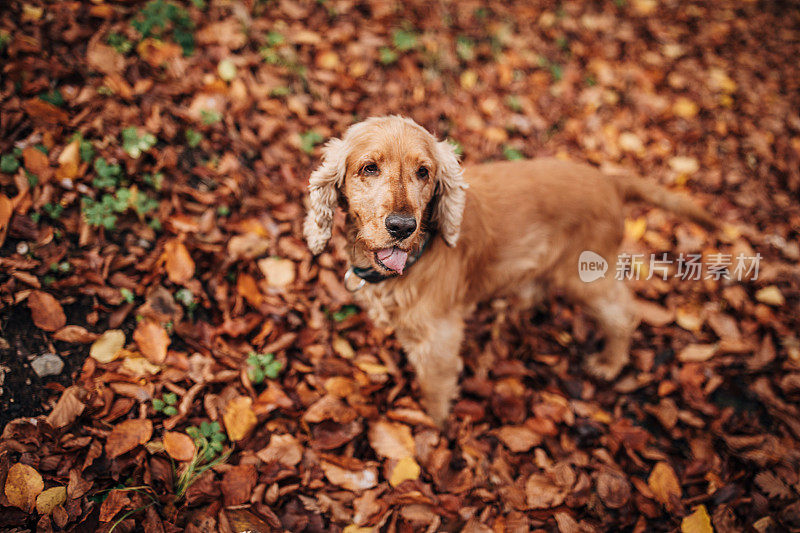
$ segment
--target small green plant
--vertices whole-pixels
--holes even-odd
[[[120,208],[120,202],[109,194],[104,194],[100,201],[96,201],[89,197],[83,197],[81,206],[84,219],[90,226],[101,227],[110,230],[114,230],[117,220],[116,213],[124,211],[127,207],[127,203],[124,208]]]
[[[220,205],[216,210],[218,215],[224,217],[229,216],[230,214],[230,207],[226,205]]]
[[[272,47],[276,47],[281,45],[285,43],[285,38],[279,31],[272,30],[266,35],[267,46]]]
[[[474,52],[475,45],[474,41],[464,36],[459,36],[456,40],[456,52],[459,58],[463,61],[472,61],[475,57],[475,50]]]
[[[141,217],[153,211],[159,207],[159,201],[153,198],[141,191],[138,191],[132,202],[132,206],[135,212]]]
[[[399,56],[395,51],[388,47],[384,46],[379,49],[379,61],[384,65],[389,65],[394,63],[398,60]]]
[[[135,299],[135,295],[134,294],[130,289],[124,287],[120,289],[120,293],[125,301],[128,303],[133,303]],[[153,401],[155,402],[155,398]]]
[[[539,56],[539,65],[544,68],[548,69],[550,71],[551,75],[555,81],[560,81],[563,77],[563,69],[561,65],[552,62],[544,56]]]
[[[17,171],[20,166],[20,163],[16,156],[12,154],[3,154],[0,158],[0,171],[11,174]]]
[[[5,30],[0,30],[0,52],[2,51],[11,40],[11,33]]]
[[[152,401],[152,406],[155,412],[162,413],[167,416],[175,416],[178,412],[176,407],[175,407],[178,401],[178,397],[176,393],[169,392],[162,395],[161,399],[155,398]]]
[[[142,176],[144,183],[148,185],[157,191],[160,191],[163,185],[164,175],[160,172],[154,173],[156,174],[147,173]]]
[[[344,305],[340,310],[335,312],[331,315],[334,321],[338,322],[342,322],[348,318],[358,313],[358,308],[353,305]]]
[[[412,31],[398,30],[393,31],[392,39],[394,47],[397,51],[404,52],[412,50],[416,48],[418,44],[418,37],[416,33]]]
[[[202,109],[201,112],[201,120],[204,125],[209,126],[217,123],[222,120],[222,114],[215,110],[211,109]]]
[[[283,368],[283,363],[275,359],[273,353],[259,354],[252,352],[247,356],[248,372],[248,376],[253,383],[258,384],[262,383],[266,378],[275,379]]]
[[[310,131],[300,134],[301,142],[301,149],[308,154],[312,153],[315,146],[323,141],[324,139],[321,134],[313,130],[308,130]]]
[[[145,38],[150,37],[162,39],[171,31],[173,40],[180,45],[185,56],[189,56],[194,50],[195,44],[192,32],[194,25],[186,9],[174,3],[161,0],[150,0],[130,24]]]
[[[520,160],[525,158],[525,155],[519,150],[509,146],[503,146],[503,154],[506,159],[511,161],[516,160]]]
[[[199,305],[195,298],[193,294],[188,288],[182,288],[175,292],[175,300],[185,307],[189,314],[190,318],[194,319],[194,314]]]
[[[223,444],[226,440],[226,436],[222,431],[218,422],[207,422],[203,421],[199,427],[193,426],[186,428],[186,432],[194,441],[196,448],[195,455],[185,466],[177,477],[175,484],[175,502],[179,501],[184,496],[191,485],[204,473],[208,470],[227,461],[231,453],[230,449],[224,450]]]
[[[290,95],[292,93],[292,89],[286,86],[274,87],[270,92],[270,95],[274,97],[278,97]]]
[[[106,40],[107,44],[116,50],[119,54],[125,55],[129,53],[133,48],[133,43],[125,36],[122,34],[113,32],[108,35]]]
[[[187,144],[190,148],[194,148],[198,146],[203,139],[203,135],[195,130],[190,128],[185,131],[185,135]]]
[[[509,108],[513,111],[518,113],[522,111],[522,105],[520,100],[518,96],[514,95],[509,95],[506,99],[506,103]]]
[[[97,174],[93,181],[93,186],[99,189],[108,188],[113,188],[117,187],[122,176],[122,167],[118,164],[110,164],[102,157],[98,157],[94,163],[94,169]]]
[[[123,148],[132,158],[137,159],[141,154],[154,146],[157,141],[156,137],[152,134],[146,132],[140,135],[137,127],[129,127],[122,130],[122,136]]]
[[[25,172],[28,183],[30,187],[34,187],[39,184],[39,180],[38,176],[32,173],[26,169]]]
[[[463,155],[464,151],[463,152],[463,147],[458,141],[451,139],[447,138],[447,142],[452,146],[455,153],[460,156]]]
[[[56,106],[61,106],[65,103],[62,95],[59,90],[54,88],[48,92],[39,94],[39,98],[44,101],[52,104]]]
[[[48,217],[54,220],[58,220],[63,212],[64,208],[61,204],[57,203],[48,203],[43,206],[43,210],[44,210]]]

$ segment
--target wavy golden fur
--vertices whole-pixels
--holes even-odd
[[[578,278],[578,256],[589,249],[613,263],[623,236],[623,202],[629,199],[643,199],[711,227],[715,221],[692,202],[638,178],[622,174],[606,175],[591,166],[551,159],[491,163],[462,168],[451,146],[438,140],[411,119],[394,116],[371,118],[350,127],[341,139],[333,139],[326,145],[321,166],[310,175],[309,210],[303,230],[312,253],[320,254],[331,235],[333,215],[338,204],[347,212],[348,248],[352,265],[382,271],[389,279],[363,287],[355,296],[376,323],[392,326],[418,376],[423,404],[437,423],[444,423],[457,390],[462,363],[459,354],[465,318],[477,303],[494,297],[513,296],[531,304],[553,290],[586,307],[606,339],[603,351],[587,358],[586,369],[600,379],[614,379],[627,363],[631,336],[638,323],[630,290],[611,275],[586,284]],[[378,259],[387,249],[416,255],[427,232],[434,235],[416,264],[400,275]],[[394,213],[414,220],[415,228],[408,236],[391,234],[387,218]]]

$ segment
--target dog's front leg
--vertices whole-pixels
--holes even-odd
[[[398,328],[397,335],[416,373],[422,396],[422,402],[428,413],[439,426],[443,426],[449,414],[451,402],[457,394],[459,377],[463,364],[459,354],[463,333],[464,324],[460,314],[455,315],[433,317],[429,320],[419,321],[412,327]]]

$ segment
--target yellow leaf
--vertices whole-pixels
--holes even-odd
[[[704,323],[704,321],[697,310],[693,308],[678,307],[676,311],[675,323],[687,331],[698,332]]]
[[[704,505],[700,505],[695,508],[693,513],[683,518],[681,525],[681,529],[682,533],[712,533],[714,532],[709,515]]]
[[[6,479],[4,491],[7,498],[10,504],[23,510],[29,512],[33,509],[37,496],[41,493],[44,487],[43,480],[40,474],[33,467],[20,463],[16,463],[9,468]]]
[[[460,84],[463,89],[468,90],[474,88],[478,80],[478,76],[476,72],[472,70],[466,70],[461,74],[460,79]]]
[[[346,359],[351,359],[356,355],[354,350],[347,340],[337,335],[334,338],[332,342],[332,346],[335,353],[342,357]]]
[[[389,482],[392,487],[396,487],[406,480],[415,480],[419,478],[421,470],[419,466],[412,456],[408,456],[399,460],[397,464],[392,471]]]
[[[365,527],[361,527],[354,524],[350,524],[343,529],[343,533],[372,533],[376,529],[368,526]]]
[[[242,440],[250,433],[257,423],[257,418],[252,409],[252,398],[245,396],[240,396],[233,399],[227,404],[223,419],[228,435],[231,441],[236,442]]]
[[[758,290],[755,294],[756,300],[765,304],[777,307],[783,306],[786,300],[777,286],[771,285]]]
[[[94,359],[101,363],[108,363],[114,360],[118,357],[118,353],[123,347],[125,343],[125,334],[120,330],[108,330],[93,343],[90,349],[90,356]]]
[[[681,497],[681,488],[677,477],[671,466],[667,463],[662,461],[656,464],[651,473],[648,479],[648,485],[653,492],[656,500],[666,506],[671,505],[671,497]]]
[[[41,515],[49,515],[55,507],[62,504],[66,501],[67,493],[66,487],[62,486],[56,486],[43,491],[36,499],[36,506],[37,512]]]
[[[625,218],[624,228],[625,238],[633,242],[639,241],[645,233],[647,226],[647,222],[643,216],[633,220]]]
[[[152,363],[143,357],[129,356],[123,359],[122,367],[130,372],[135,376],[156,375],[161,369],[161,367]]]
[[[696,103],[685,97],[679,97],[672,106],[673,113],[677,116],[687,119],[694,118],[700,109]]]
[[[265,258],[258,261],[258,266],[265,277],[270,287],[281,288],[293,283],[295,279],[295,265],[293,261],[287,259],[275,258]]]
[[[388,369],[386,366],[374,363],[366,362],[360,362],[356,364],[359,369],[368,374],[376,374],[376,375],[388,373]]]
[[[58,158],[59,167],[55,174],[58,179],[72,179],[76,177],[78,173],[78,169],[80,165],[80,141],[77,138],[66,146]]]
[[[699,170],[699,163],[695,158],[686,156],[676,156],[669,159],[668,162],[669,167],[675,172],[679,174],[692,174]]]

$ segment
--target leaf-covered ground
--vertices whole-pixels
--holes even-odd
[[[441,2],[263,1],[39,2],[9,1],[0,12],[0,399],[4,427],[0,445],[0,528],[84,531],[458,531],[800,531],[800,269],[800,115],[800,10],[790,1]],[[642,302],[643,323],[635,335],[632,364],[614,384],[595,383],[581,369],[582,358],[599,347],[594,328],[582,312],[554,299],[538,310],[516,310],[505,302],[486,303],[469,322],[461,395],[444,433],[433,426],[418,404],[413,376],[390,332],[372,328],[340,283],[345,264],[341,231],[327,253],[313,259],[301,239],[304,186],[324,141],[363,117],[403,113],[461,146],[466,163],[545,154],[634,169],[650,180],[686,191],[726,223],[715,235],[645,206],[630,208],[625,247],[631,253],[762,254],[758,280],[650,278],[630,282]]]

